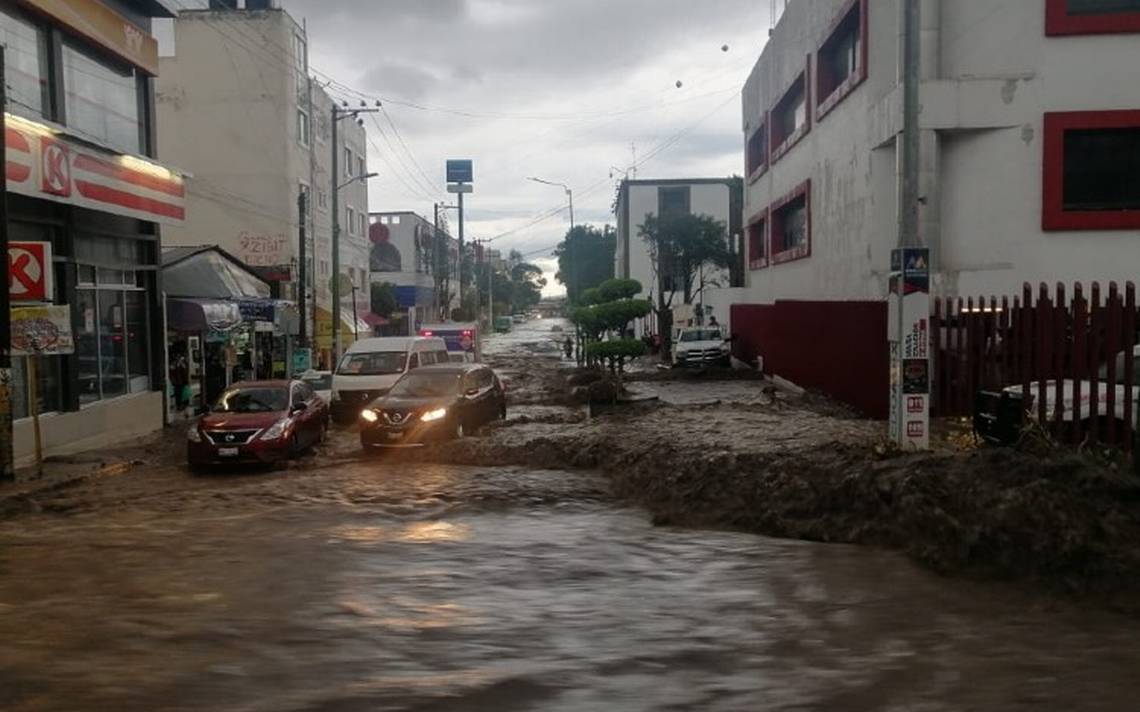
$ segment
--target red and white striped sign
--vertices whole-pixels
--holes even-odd
[[[80,143],[45,125],[7,114],[6,143],[6,169],[9,191],[21,195],[55,201],[143,220],[180,225],[185,219],[185,189],[183,176],[146,159],[108,152]]]

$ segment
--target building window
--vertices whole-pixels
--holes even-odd
[[[367,216],[363,213],[358,214],[358,220],[359,224],[358,229],[358,234],[362,235],[366,235],[368,230],[367,227]]]
[[[328,207],[328,195],[324,190],[319,190],[317,200],[318,207],[322,212],[327,211]]]
[[[810,98],[807,92],[807,77],[809,72],[805,69],[772,110],[770,116],[772,153],[770,161],[774,162],[787,152],[810,131]]]
[[[362,177],[367,174],[366,169],[366,162],[364,156],[360,156],[357,160],[357,175]]]
[[[1053,36],[1095,34],[1140,33],[1140,0],[1046,0],[1046,35]]]
[[[757,178],[766,170],[768,161],[768,129],[767,116],[765,115],[764,120],[748,139],[747,152],[747,167],[748,175],[753,179]]]
[[[355,233],[355,228],[356,224],[355,219],[355,213],[354,209],[350,207],[346,207],[346,230],[350,235]]]
[[[143,133],[140,118],[140,88],[133,69],[101,59],[69,41],[65,41],[62,49],[66,107],[65,113],[68,126],[100,142],[129,153],[141,153],[143,146]]]
[[[8,103],[14,113],[35,118],[47,117],[49,104],[49,84],[47,76],[47,46],[46,35],[38,26],[7,9],[0,9],[0,42],[5,48],[5,77]]]
[[[353,154],[350,148],[344,148],[344,175],[347,177],[352,177],[353,173]]]
[[[827,114],[867,78],[867,60],[868,0],[852,0],[839,16],[835,26],[817,54],[817,87],[818,119]]]
[[[1045,115],[1043,228],[1047,230],[1112,230],[1140,228],[1140,162],[1134,158],[1140,154],[1140,110],[1122,111],[1053,113]]]
[[[751,270],[759,270],[768,266],[768,212],[764,210],[752,218],[747,228],[749,266]]]
[[[310,145],[311,138],[309,116],[305,110],[299,108],[297,114],[297,126],[298,140],[301,145],[307,147]]]
[[[103,268],[94,269],[96,285],[89,284],[92,270],[81,267],[81,279],[76,294],[76,316],[75,335],[80,403],[86,404],[131,393],[145,392],[150,389],[149,338],[149,324],[145,292],[135,287],[138,280],[134,271]]]
[[[658,216],[663,219],[688,215],[691,211],[691,190],[689,186],[658,188]]]
[[[810,256],[811,238],[810,199],[810,180],[801,185],[770,208],[770,221],[771,263],[778,264],[804,258]]]

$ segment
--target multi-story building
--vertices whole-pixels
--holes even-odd
[[[306,198],[307,333],[315,335],[318,348],[331,349],[332,191],[339,190],[340,270],[356,286],[359,301],[367,283],[367,138],[362,124],[342,114],[337,122],[337,146],[332,146],[333,99],[308,75],[308,41],[304,27],[272,2],[248,3],[244,9],[223,8],[181,11],[174,23],[173,56],[162,58],[163,77],[158,84],[158,114],[166,129],[160,146],[161,154],[196,177],[188,196],[190,218],[181,229],[167,231],[166,245],[219,245],[259,272],[274,285],[277,297],[296,301],[300,279],[300,195]],[[342,296],[342,335],[349,341],[354,331],[351,289]],[[337,177],[331,174],[334,150],[337,157]]]
[[[36,410],[41,413],[44,452],[49,455],[96,448],[162,428],[165,380],[160,272],[160,232],[183,221],[185,210],[183,175],[156,162],[158,139],[154,108],[154,79],[159,70],[157,44],[151,33],[151,19],[173,15],[165,3],[154,0],[112,0],[63,3],[45,0],[0,1],[0,38],[5,56],[8,225],[13,306],[52,302],[65,319],[69,311],[75,353],[37,356]],[[27,357],[14,357],[11,384],[16,458],[19,463],[34,457]],[[13,349],[33,348],[13,338]]]
[[[681,215],[707,215],[723,223],[730,251],[738,254],[741,231],[742,184],[739,178],[706,178],[702,179],[626,179],[620,185],[615,206],[617,225],[617,246],[615,254],[615,275],[620,278],[637,279],[643,285],[643,294],[657,302],[659,292],[665,291],[665,302],[676,309],[684,303],[682,276],[661,269],[662,255],[655,262],[647,243],[641,235],[641,227],[649,216],[665,217]],[[718,301],[714,292],[735,287],[733,273],[740,273],[735,269],[726,270],[710,266],[700,270],[690,291],[690,302],[711,306]],[[637,325],[639,332],[647,329],[656,334],[655,320],[649,319]]]
[[[1140,153],[1140,85],[1133,70],[1140,62],[1140,4],[1115,0],[922,0],[920,238],[933,254],[932,291],[951,297],[1018,293],[1024,282],[1135,280],[1140,248],[1140,167],[1120,158]],[[870,388],[858,400],[886,405],[885,306],[890,250],[897,245],[900,181],[896,148],[902,127],[900,68],[900,0],[806,0],[788,5],[743,90],[743,124],[746,162],[745,221],[749,247],[746,302],[762,306],[732,325],[747,349],[775,367],[770,349],[778,349],[780,366],[805,385],[822,387],[841,371]],[[832,358],[804,358],[805,354],[854,354],[883,378],[866,378],[860,368],[837,369]],[[861,315],[882,312],[862,328],[846,328]]]
[[[441,230],[440,239],[433,243],[434,223],[411,211],[378,212],[370,214],[370,257],[371,281],[375,283],[388,283],[394,286],[399,307],[404,312],[414,308],[417,324],[439,320],[442,313],[457,305],[455,278],[458,260],[458,242]],[[439,248],[447,244],[446,254],[439,254]],[[450,299],[451,304],[439,303]],[[437,275],[445,281],[440,284]]]

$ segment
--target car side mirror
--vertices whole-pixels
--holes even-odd
[[[472,397],[478,395],[480,389],[476,388],[470,388],[465,391],[465,396]]]
[[[301,402],[293,405],[290,412],[294,414],[300,413],[306,411],[308,407],[307,403]]]

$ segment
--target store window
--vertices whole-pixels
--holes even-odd
[[[770,226],[771,260],[774,265],[808,257],[810,253],[811,241],[810,198],[810,181],[798,187],[770,209]]]
[[[836,25],[818,51],[817,72],[817,88],[818,114],[821,119],[867,78],[867,53],[866,34],[868,27],[868,0],[851,0],[848,5],[840,14]]]
[[[43,118],[49,116],[49,87],[47,71],[47,51],[46,34],[35,24],[10,10],[0,8],[0,42],[5,48],[5,77],[8,106],[12,112],[32,118]]]
[[[1045,116],[1044,156],[1043,227],[1047,230],[1115,230],[1140,228],[1140,162],[1134,158],[1140,154],[1140,111],[1050,113]]]
[[[1140,33],[1140,0],[1046,0],[1046,34],[1051,36],[1095,34]]]
[[[151,386],[149,357],[150,333],[145,291],[135,286],[138,281],[135,271],[80,266],[80,279],[76,294],[75,321],[74,327],[80,404],[83,405],[128,394],[148,391]],[[93,272],[95,284],[88,282]]]
[[[113,147],[131,153],[142,153],[143,134],[139,111],[140,106],[139,85],[133,70],[99,58],[69,41],[65,41],[62,50],[67,126]]]

